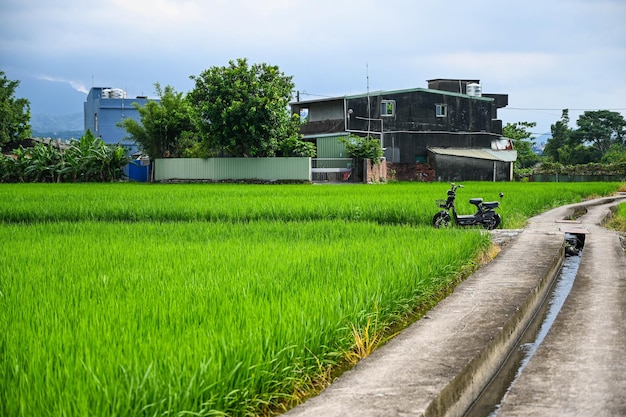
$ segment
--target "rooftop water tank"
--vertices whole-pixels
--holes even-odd
[[[481,85],[476,83],[468,83],[466,86],[466,94],[473,97],[480,97],[482,96]]]
[[[126,98],[126,93],[124,90],[117,88],[112,88],[110,94],[110,98],[115,98],[117,99]]]

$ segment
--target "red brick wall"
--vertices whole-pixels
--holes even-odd
[[[388,176],[387,161],[385,160],[380,161],[379,163],[372,166],[371,160],[367,159],[364,162],[364,167],[366,182],[370,183],[373,182],[386,182],[389,178]]]
[[[387,163],[387,180],[410,181],[430,182],[435,180],[435,174],[434,167],[428,163],[416,163],[412,164],[400,163]]]

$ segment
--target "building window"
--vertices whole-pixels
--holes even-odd
[[[308,122],[309,114],[309,109],[307,108],[301,108],[299,112],[299,115],[302,122]]]
[[[99,131],[99,120],[98,115],[96,112],[94,115],[94,133]]]
[[[436,116],[439,117],[446,117],[447,115],[447,105],[445,104],[436,104]]]
[[[382,100],[381,103],[380,113],[382,117],[386,117],[395,116],[396,104],[395,100]]]

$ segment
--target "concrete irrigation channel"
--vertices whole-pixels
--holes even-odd
[[[484,415],[503,417],[516,416],[576,416],[587,415],[626,416],[626,258],[618,234],[599,226],[612,207],[626,200],[626,193],[614,196],[561,207],[532,218],[522,231],[497,231],[494,239],[504,237],[506,243],[498,256],[459,285],[454,292],[429,313],[340,377],[322,393],[286,413],[290,417],[327,416],[465,416],[489,385],[500,371],[537,320],[557,281],[565,258],[566,234],[585,238],[577,274],[558,314],[532,357],[510,387],[494,387],[507,394],[497,401],[497,410]],[[586,213],[572,221],[573,215]]]

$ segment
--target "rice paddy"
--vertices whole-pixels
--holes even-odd
[[[0,414],[14,416],[267,415],[278,412],[327,379],[331,369],[353,357],[358,339],[367,331],[379,334],[434,304],[458,282],[460,272],[473,268],[479,254],[490,247],[489,235],[478,229],[433,229],[429,224],[437,208],[433,200],[445,197],[446,184],[397,184],[376,186],[250,185],[218,184],[0,184]],[[501,209],[505,227],[521,227],[527,217],[558,204],[578,201],[588,195],[605,195],[614,192],[620,184],[535,184],[499,184],[470,183],[458,195],[460,212],[468,197],[506,195]]]

